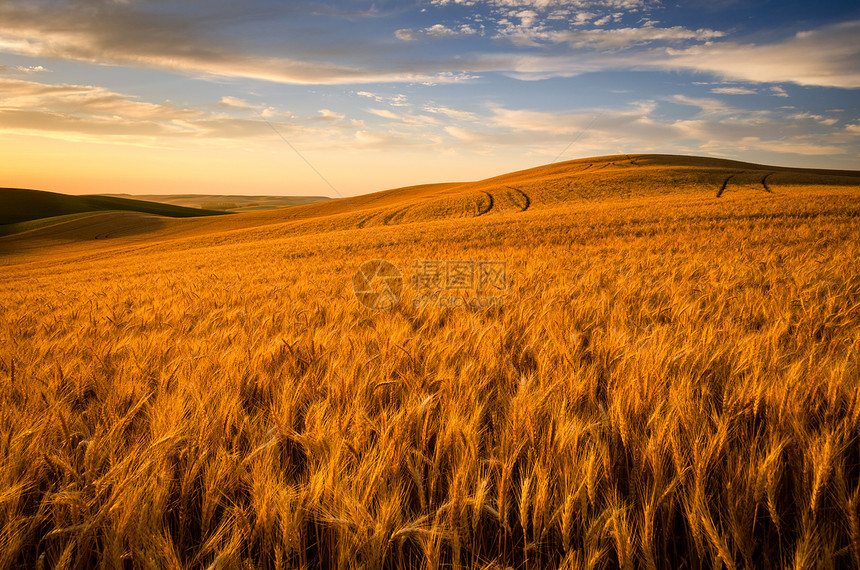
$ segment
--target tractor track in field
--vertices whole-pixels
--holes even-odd
[[[477,216],[481,216],[487,214],[493,209],[494,205],[494,199],[493,195],[488,192],[483,191],[487,198],[488,206],[483,210],[478,212]]]
[[[516,205],[520,205],[520,211],[523,212],[529,209],[531,205],[531,200],[529,196],[523,191],[513,187],[506,187],[518,193],[523,199],[523,205],[518,204]]]
[[[773,193],[770,187],[768,186],[767,182],[767,178],[774,174],[774,172],[771,172],[765,175],[764,175],[761,181],[761,183],[765,191],[769,193]]]
[[[736,175],[732,174],[734,175],[729,175],[723,182],[721,187],[720,188],[717,192],[716,197],[720,198],[726,189],[728,185],[731,180]]]

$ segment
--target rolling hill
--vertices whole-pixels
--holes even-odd
[[[433,183],[386,190],[369,194],[278,209],[235,213],[228,216],[211,217],[225,212],[194,209],[171,204],[158,204],[116,197],[74,196],[8,189],[0,192],[0,200],[5,200],[5,219],[22,220],[48,214],[58,215],[102,209],[134,211],[159,216],[188,216],[184,219],[155,219],[113,214],[93,218],[93,224],[78,218],[60,218],[38,222],[30,231],[0,239],[0,249],[42,247],[51,242],[64,243],[131,235],[140,240],[178,239],[204,235],[233,235],[262,227],[278,226],[283,233],[304,233],[380,227],[437,220],[477,218],[561,208],[586,208],[595,204],[607,204],[684,196],[704,200],[728,200],[748,196],[775,196],[814,187],[860,187],[860,172],[770,166],[722,159],[689,156],[632,154],[588,158],[556,163],[471,182]]]
[[[349,198],[328,201],[279,211],[276,216],[284,221],[326,217],[345,218],[337,227],[361,227],[375,225],[390,225],[444,218],[471,217],[594,202],[610,199],[626,199],[651,196],[669,196],[689,193],[717,198],[745,193],[771,193],[816,185],[849,186],[860,185],[860,172],[776,167],[721,159],[667,155],[618,155],[575,160],[547,165],[472,182],[436,183],[387,190]]]
[[[90,195],[75,196],[36,190],[12,188],[0,188],[0,227],[41,219],[94,212],[115,211],[129,211],[171,217],[189,217],[223,215],[222,211],[200,209],[112,196]]]
[[[270,210],[316,203],[330,200],[330,198],[321,196],[280,196],[258,195],[228,195],[206,194],[153,194],[139,195],[117,194],[106,194],[106,196],[147,201],[201,209],[235,212],[245,212]]]

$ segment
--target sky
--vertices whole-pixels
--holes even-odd
[[[860,2],[707,0],[468,0],[295,2],[268,0],[0,0],[0,187],[25,187],[66,193],[323,195],[336,198],[420,183],[475,180],[558,161],[609,154],[666,153],[721,157],[778,165],[860,170]]]

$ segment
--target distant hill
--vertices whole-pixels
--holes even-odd
[[[147,199],[177,202],[183,205],[136,200],[118,196],[71,196],[23,190],[0,189],[0,223],[18,220],[17,225],[0,225],[0,236],[17,233],[2,240],[8,248],[37,240],[64,242],[136,235],[179,237],[204,234],[212,235],[246,231],[267,226],[282,226],[278,231],[307,233],[428,222],[436,220],[517,215],[558,208],[578,208],[609,201],[617,203],[653,197],[656,201],[674,196],[706,201],[726,201],[752,199],[778,200],[793,193],[849,187],[860,192],[860,171],[842,171],[761,165],[730,160],[694,156],[626,154],[578,159],[550,164],[477,181],[434,183],[387,190],[348,198],[193,195],[147,195]],[[189,208],[187,204],[209,204],[209,210]],[[234,212],[228,216],[200,218],[225,213],[216,207]],[[163,216],[196,218],[174,221]],[[91,215],[111,209],[111,214]]]
[[[270,210],[312,204],[331,200],[330,198],[321,196],[272,196],[260,195],[256,196],[238,195],[194,194],[149,194],[145,195],[107,194],[106,196],[135,199],[194,208],[234,212],[245,212]]]
[[[226,213],[213,209],[209,210],[112,196],[90,195],[76,196],[35,190],[14,188],[0,188],[0,235],[9,232],[7,227],[5,232],[1,227],[48,218],[93,212],[119,211],[136,212],[179,218],[221,215]]]
[[[465,218],[485,215],[523,212],[527,210],[597,202],[609,199],[623,200],[648,196],[691,195],[727,199],[733,196],[762,194],[776,196],[780,193],[818,186],[847,186],[860,188],[860,171],[833,170],[772,166],[708,157],[656,154],[628,154],[584,158],[549,164],[476,181],[425,184],[387,190],[278,211],[281,220],[329,219],[340,227],[366,227],[392,225],[444,218]]]

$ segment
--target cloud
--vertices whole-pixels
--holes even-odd
[[[234,23],[229,20],[212,22],[218,15],[202,18],[180,13],[147,12],[137,3],[119,4],[73,3],[45,8],[36,0],[31,5],[20,2],[0,3],[0,51],[34,57],[53,57],[95,63],[150,67],[192,74],[255,79],[274,82],[298,84],[336,84],[386,82],[423,82],[444,83],[463,79],[456,73],[462,70],[436,62],[369,68],[359,65],[318,60],[305,53],[291,58],[249,50],[222,34],[214,24],[224,26]],[[354,55],[354,50],[342,49],[343,57]],[[467,33],[462,26],[457,33]],[[233,14],[234,20],[242,16]]]
[[[225,96],[215,103],[199,108],[179,106],[168,101],[157,103],[143,101],[136,97],[93,85],[52,84],[0,77],[0,90],[4,95],[0,103],[0,133],[39,135],[57,139],[168,148],[234,145],[237,139],[263,144],[271,139],[273,132],[263,119],[280,121],[278,130],[304,142],[306,147],[331,147],[351,138],[362,123],[328,109],[321,109],[315,117],[296,117],[285,111],[270,107],[254,105],[237,97]]]
[[[226,107],[237,109],[259,110],[265,107],[264,106],[252,104],[242,99],[230,96],[225,96],[221,98],[220,104]]]
[[[434,39],[463,37],[478,34],[478,30],[470,25],[464,24],[453,28],[442,24],[435,24],[431,26],[419,29],[400,29],[395,32],[395,37],[403,41],[413,41],[423,37],[433,38]]]
[[[850,21],[798,33],[790,38],[773,43],[760,45],[731,42],[717,42],[680,49],[667,50],[665,57],[658,57],[649,64],[667,69],[685,69],[716,74],[725,78],[763,83],[768,82],[790,82],[798,84],[850,88],[860,88],[860,44],[855,40],[860,34],[860,21]]]
[[[49,110],[54,113],[83,114],[110,120],[118,117],[158,121],[187,120],[200,116],[201,112],[193,109],[179,107],[169,102],[157,104],[141,101],[134,97],[114,92],[101,87],[85,85],[55,84],[48,84],[22,80],[0,78],[0,90],[4,95],[0,105],[0,109],[9,110]]]
[[[50,70],[40,65],[38,66],[16,66],[15,69],[16,71],[27,74],[31,74],[43,72],[50,72]]]
[[[345,119],[345,114],[338,113],[329,109],[319,109],[318,112],[320,117],[327,120],[339,121]]]
[[[810,119],[826,126],[831,126],[837,123],[838,119],[831,117],[826,117],[822,115],[806,112],[802,112],[800,113],[796,113],[788,116],[788,118],[794,121],[800,121]]]
[[[40,65],[36,66],[16,66],[14,67],[6,65],[0,65],[0,73],[7,73],[13,71],[20,73],[28,74],[45,73],[49,73],[52,71]]]
[[[734,108],[717,99],[692,97],[680,94],[676,94],[669,98],[669,101],[682,105],[697,107],[702,110],[715,111],[726,111]]]
[[[469,81],[484,73],[498,73],[524,80],[567,77],[592,71],[634,69],[685,70],[713,74],[729,81],[761,83],[792,83],[860,89],[860,45],[853,39],[860,36],[860,20],[801,32],[783,40],[762,44],[725,41],[724,32],[708,29],[692,29],[681,26],[661,27],[646,19],[644,26],[584,29],[583,22],[602,23],[608,17],[615,21],[635,12],[645,12],[649,5],[639,0],[599,2],[592,0],[488,0],[479,4],[497,12],[484,17],[487,26],[498,26],[493,37],[505,39],[513,45],[539,49],[500,51],[498,44],[456,55],[428,58],[411,48],[383,57],[365,57],[360,50],[342,45],[323,51],[292,46],[288,53],[237,43],[227,32],[231,27],[263,16],[253,13],[245,17],[237,7],[230,13],[192,17],[188,12],[155,11],[161,3],[106,3],[98,1],[47,4],[41,0],[21,1],[11,0],[0,4],[0,51],[38,57],[54,57],[103,64],[164,69],[201,77],[248,78],[281,83],[314,84],[412,83],[430,85]],[[468,23],[440,23],[422,28],[397,30],[394,35],[402,40],[443,39],[484,35],[484,28],[473,19]],[[435,5],[478,5],[464,0],[438,0]],[[739,94],[744,87],[722,87],[721,94]],[[779,87],[771,87],[773,96],[787,96]],[[48,71],[36,65],[26,69],[28,73]],[[216,3],[221,10],[230,4]]]
[[[537,41],[563,42],[563,39],[552,39],[555,34],[563,35],[573,30],[569,28],[583,27],[591,21],[596,28],[612,22],[618,22],[626,16],[636,14],[638,21],[642,21],[639,13],[647,11],[656,2],[645,0],[485,0],[480,1],[468,0],[433,0],[430,4],[438,7],[454,5],[473,7],[471,20],[495,29],[495,39],[504,38],[515,45],[526,46],[536,46]]]
[[[426,105],[424,108],[425,111],[436,114],[440,114],[456,120],[467,121],[477,121],[481,119],[476,113],[455,109],[443,106],[431,105]]]
[[[743,87],[717,87],[710,90],[712,93],[721,94],[737,95],[754,94],[759,93],[754,89]]]
[[[394,107],[408,107],[411,105],[406,95],[402,94],[386,95],[382,95],[366,91],[357,91],[356,95],[370,99],[371,99],[379,103],[384,103]]]
[[[645,100],[620,108],[554,112],[498,106],[491,108],[490,114],[473,123],[446,126],[443,131],[452,141],[448,146],[482,152],[499,152],[504,148],[518,148],[520,153],[556,158],[560,150],[570,147],[567,157],[632,152],[660,152],[720,156],[749,159],[753,156],[785,155],[790,161],[800,156],[856,156],[860,142],[860,125],[853,124],[842,127],[830,118],[809,114],[799,114],[790,110],[777,111],[766,109],[747,110],[722,104],[712,99],[677,99],[700,109],[692,118],[680,119],[666,113],[661,102]]]
[[[536,39],[569,41],[576,50],[568,52],[552,49],[540,51],[482,54],[471,68],[499,72],[521,80],[538,80],[556,77],[569,77],[594,71],[625,70],[691,71],[716,75],[725,81],[741,81],[753,83],[792,83],[827,87],[860,88],[860,44],[853,40],[860,32],[860,20],[798,33],[788,39],[760,45],[720,41],[716,31],[652,27],[553,32],[519,36],[524,45],[537,46]],[[705,40],[703,44],[682,48],[646,44],[654,42]],[[771,86],[772,95],[784,97],[789,95],[781,86]],[[713,34],[716,39],[704,40]]]
[[[804,136],[793,137],[787,140],[762,140],[759,136],[743,137],[739,142],[739,150],[755,150],[773,152],[784,154],[803,155],[824,156],[844,153],[845,149],[835,145],[830,145],[823,142],[812,137],[802,137]]]
[[[488,0],[484,1],[470,0],[431,0],[431,4],[438,6],[454,5],[471,6],[480,4],[502,8],[527,8],[544,11],[574,6],[578,8],[599,8],[613,10],[622,10],[633,11],[645,8],[647,4],[645,0],[578,0],[574,1],[568,0]]]
[[[399,116],[391,111],[386,109],[367,109],[366,111],[370,113],[378,116],[383,118],[392,119],[399,119]]]
[[[578,48],[588,47],[601,50],[623,48],[657,42],[677,42],[690,40],[699,41],[709,40],[724,36],[723,32],[707,29],[691,30],[681,26],[667,28],[655,27],[650,25],[636,28],[599,29],[585,30],[570,30],[546,32],[535,34],[535,38],[555,43],[565,43]]]

